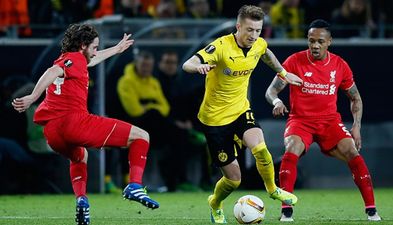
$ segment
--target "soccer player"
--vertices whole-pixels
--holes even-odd
[[[67,29],[61,44],[61,54],[51,67],[41,76],[31,94],[13,100],[12,105],[19,112],[23,112],[32,105],[46,89],[46,97],[36,110],[33,121],[44,126],[44,134],[49,144],[52,149],[70,160],[70,174],[72,186],[76,197],[76,224],[89,224],[90,220],[88,199],[86,195],[87,175],[87,165],[88,153],[86,149],[90,147],[101,148],[105,146],[120,147],[128,147],[130,182],[123,191],[123,198],[136,201],[151,209],[159,208],[159,204],[148,196],[142,184],[142,178],[145,167],[149,145],[149,134],[140,128],[119,120],[97,116],[89,113],[87,109],[88,84],[89,80],[88,68],[95,65],[112,56],[123,52],[133,44],[134,40],[130,38],[131,34],[124,34],[123,39],[115,46],[98,51],[99,41],[98,33],[92,25],[84,24],[72,24]]]
[[[198,114],[198,118],[202,124],[204,133],[206,137],[211,157],[215,165],[220,168],[223,176],[216,184],[213,194],[208,197],[208,203],[211,213],[211,219],[213,223],[226,223],[223,208],[223,200],[239,186],[241,181],[241,173],[237,159],[237,152],[234,146],[238,143],[243,144],[250,149],[256,160],[257,169],[264,182],[267,191],[271,198],[279,200],[288,205],[293,205],[298,201],[296,196],[277,187],[274,181],[274,169],[272,159],[265,142],[262,130],[254,118],[247,96],[248,83],[252,72],[260,59],[268,65],[290,84],[301,85],[302,80],[294,74],[287,72],[283,68],[273,53],[267,47],[267,43],[263,38],[259,37],[262,29],[264,13],[260,7],[245,5],[239,9],[235,33],[219,37],[205,48],[200,50],[183,64],[183,69],[190,73],[198,73],[206,75],[205,94]]]
[[[359,153],[361,146],[361,137],[360,133],[362,112],[362,101],[349,66],[342,58],[328,51],[332,41],[329,25],[326,21],[318,19],[310,23],[308,31],[308,49],[293,54],[287,58],[283,65],[286,70],[300,75],[303,80],[303,87],[290,86],[290,111],[284,135],[285,151],[282,161],[279,176],[281,188],[289,192],[293,192],[297,174],[297,164],[299,157],[307,153],[310,145],[315,141],[320,147],[322,152],[326,154],[346,162],[352,172],[354,180],[360,191],[364,201],[368,220],[375,221],[382,220],[377,213],[374,199],[373,188],[370,174],[363,158]],[[288,82],[276,76],[266,91],[266,100],[274,106],[273,111],[274,116],[282,116],[289,111],[277,95],[286,87]],[[351,131],[347,130],[342,121],[336,105],[338,89],[344,90],[350,101],[351,109],[354,120]],[[292,221],[293,208],[287,205],[283,205],[280,221]]]

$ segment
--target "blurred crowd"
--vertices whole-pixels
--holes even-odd
[[[235,1],[225,0],[49,0],[5,0],[0,2],[0,36],[8,36],[12,27],[18,27],[14,32],[20,37],[33,37],[39,35],[40,27],[50,27],[64,29],[68,24],[111,15],[121,15],[125,18],[149,18],[158,19],[181,18],[203,19],[214,18],[234,18],[237,14],[236,10],[246,3],[260,6],[266,13],[263,36],[267,38],[303,38],[305,33],[305,24],[309,24],[313,19],[320,18],[332,23],[335,30],[334,36],[341,38],[359,37],[364,38],[393,38],[393,1],[389,0],[280,0],[239,0]]]

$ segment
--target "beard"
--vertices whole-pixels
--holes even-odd
[[[82,52],[87,61],[87,64],[89,64],[91,60],[91,56],[89,54],[87,50],[86,52],[85,48]]]

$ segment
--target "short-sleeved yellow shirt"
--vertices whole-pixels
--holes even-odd
[[[205,83],[205,95],[198,114],[198,118],[203,124],[211,126],[220,126],[229,124],[237,119],[243,113],[250,108],[250,104],[247,98],[247,92],[250,76],[257,65],[261,56],[266,53],[267,43],[263,38],[258,38],[246,55],[243,50],[237,44],[234,34],[230,34],[218,38],[203,49],[197,51],[197,56],[200,57],[203,63],[216,64],[215,68],[207,73]]]

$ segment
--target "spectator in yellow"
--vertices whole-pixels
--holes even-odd
[[[177,126],[173,119],[169,118],[170,106],[164,94],[158,79],[153,76],[154,62],[154,57],[152,53],[145,51],[141,51],[136,57],[134,62],[126,65],[124,75],[119,79],[117,89],[120,101],[124,109],[130,117],[130,121],[137,126],[143,127],[150,135],[150,142],[152,147],[157,147],[161,150],[165,150],[165,147],[170,150],[170,154],[164,154],[165,159],[160,164],[160,171],[168,191],[176,191],[178,184],[188,179],[184,173],[186,170],[186,162],[191,136],[187,129]],[[181,163],[171,163],[174,156]]]
[[[274,27],[274,37],[279,38],[304,38],[305,34],[302,26],[304,23],[304,13],[303,9],[299,7],[300,0],[279,0],[272,6],[270,14],[272,20],[272,24]]]
[[[125,110],[130,117],[138,118],[142,116],[150,110],[155,110],[164,117],[168,116],[170,109],[169,103],[168,102],[164,95],[159,82],[152,74],[154,67],[154,57],[150,52],[142,51],[136,56],[135,63],[130,63],[126,65],[123,76],[119,80],[117,89],[119,96],[119,98]]]

